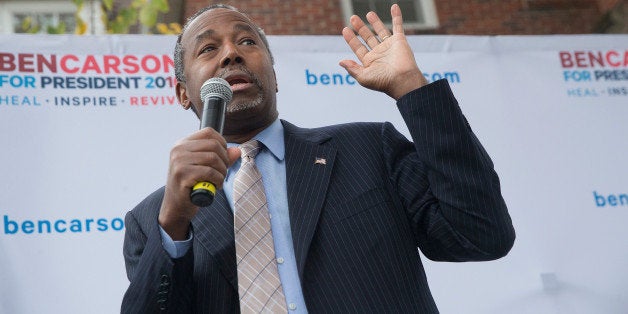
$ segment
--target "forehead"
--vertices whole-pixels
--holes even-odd
[[[204,12],[193,20],[191,21],[182,37],[182,42],[187,42],[191,40],[195,40],[196,36],[204,33],[211,32],[220,27],[226,27],[231,30],[232,29],[245,30],[249,29],[254,32],[256,28],[250,19],[242,13],[224,8],[216,8]]]

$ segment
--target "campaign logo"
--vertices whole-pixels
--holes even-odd
[[[335,73],[322,72],[309,69],[306,68],[304,72],[306,85],[311,86],[353,86],[357,84],[354,78],[346,72],[342,73],[334,72]],[[423,75],[430,83],[441,79],[446,79],[451,84],[461,83],[461,74],[457,71],[437,71],[435,72],[424,72]]]
[[[583,51],[562,51],[558,52],[558,56],[562,69],[562,77],[565,83],[570,84],[566,94],[571,97],[615,97],[628,96],[628,50]]]
[[[174,70],[174,62],[170,56],[149,54],[145,55],[90,55],[23,53],[0,53],[0,109],[4,107],[39,107],[48,105],[55,107],[115,107],[121,105],[136,107],[176,105],[176,97],[172,95],[177,81],[172,74]],[[160,89],[164,95],[159,95]]]
[[[56,219],[52,220],[48,219],[39,219],[35,220],[27,219],[23,220],[15,219],[5,214],[2,220],[3,227],[2,234],[7,235],[34,234],[43,234],[84,233],[118,232],[124,230],[124,220],[120,217],[115,217],[110,219],[102,217],[96,218],[88,218]]]

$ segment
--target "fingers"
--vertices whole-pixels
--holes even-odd
[[[373,29],[379,38],[379,42],[383,41],[387,38],[391,36],[390,32],[384,24],[377,15],[377,14],[373,12],[369,12],[366,16],[368,22],[372,25]]]
[[[226,143],[224,139],[219,133],[212,129],[207,128],[198,131],[186,138],[176,144],[171,151],[170,158],[170,168],[168,181],[172,184],[179,186],[182,192],[189,189],[198,182],[212,182],[217,188],[221,188],[225,177],[228,166],[232,163],[227,152]]]
[[[345,40],[360,61],[363,61],[364,56],[388,37],[390,37],[390,34],[383,22],[379,18],[376,13],[370,11],[367,15],[367,19],[377,34],[376,36],[363,21],[360,17],[353,15],[350,19],[350,23],[353,29],[346,27],[341,31]],[[359,38],[360,36],[364,42],[367,46],[366,47]],[[357,31],[357,36],[356,34],[353,30]]]
[[[375,12],[369,12],[366,16],[367,20],[373,28],[374,32],[366,25],[360,17],[353,15],[350,19],[350,23],[352,27],[362,39],[370,49],[374,48],[391,35],[387,28]]]
[[[402,23],[403,23],[400,7],[396,4],[391,6],[391,13],[393,28],[391,33],[375,12],[368,12],[366,18],[373,30],[373,31],[367,26],[361,18],[354,14],[350,19],[351,27],[358,33],[356,34],[349,28],[345,27],[342,32],[346,42],[347,42],[356,55],[361,59],[370,49],[373,49],[383,41],[397,33],[404,34]],[[366,46],[360,41],[357,35],[362,39]]]
[[[218,188],[222,186],[230,160],[227,152],[226,141],[218,132],[210,128],[206,128],[196,132],[188,138],[186,145],[183,149],[183,154],[179,161],[186,165],[194,166],[193,175],[197,179],[191,184],[193,185],[201,181],[205,182],[208,181],[212,183]]]
[[[200,130],[196,132],[189,136],[189,139],[193,140],[200,139],[212,139],[217,141],[223,146],[226,148],[226,141],[222,135],[214,129],[208,127]]]
[[[194,164],[201,165],[210,165],[221,162],[225,165],[229,165],[229,158],[227,152],[227,146],[226,141],[222,135],[213,129],[209,128],[205,128],[196,132],[188,138],[190,142],[189,147],[190,152],[197,152],[201,154],[196,155],[200,160],[194,160]]]
[[[239,159],[241,155],[241,150],[238,148],[232,147],[227,149],[228,158],[229,160],[228,167],[230,167]]]
[[[346,69],[346,70],[352,77],[356,77],[361,69],[361,66],[356,62],[352,60],[340,60],[339,65]]]
[[[351,49],[361,62],[364,56],[370,51],[366,48],[355,34],[350,28],[346,27],[342,31],[343,36],[345,40]]]
[[[190,222],[198,211],[198,207],[191,203],[190,194],[192,187],[199,182],[212,182],[217,189],[222,187],[228,167],[231,163],[234,155],[239,155],[239,152],[228,152],[225,139],[216,131],[210,128],[205,128],[194,133],[190,136],[179,141],[171,150],[166,187],[159,216],[159,223],[172,238],[181,240],[186,238]]]
[[[350,18],[350,22],[354,30],[356,30],[359,35],[364,41],[371,49],[380,43],[378,39],[364,22],[357,16],[355,15]],[[376,16],[374,12],[369,12],[370,16],[374,15]]]
[[[404,34],[403,26],[403,22],[402,15],[400,7],[396,4],[395,4],[391,6],[392,27],[393,35],[396,34]]]
[[[185,187],[192,186],[199,182],[211,182],[217,189],[221,189],[227,170],[228,166],[221,157],[215,152],[197,152],[187,155],[188,158],[179,160],[183,165],[182,169],[186,174],[189,173],[189,176],[185,176],[184,185]]]

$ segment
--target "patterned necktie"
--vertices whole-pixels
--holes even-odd
[[[240,304],[242,313],[258,313],[262,312],[279,313],[286,313],[286,303],[278,273],[267,203],[260,173],[255,164],[254,159],[260,149],[258,141],[252,140],[240,145],[242,160],[241,166],[235,177],[233,192],[235,212],[234,217],[234,223]]]

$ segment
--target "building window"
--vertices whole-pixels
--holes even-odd
[[[63,1],[59,0],[44,0],[36,1],[4,1],[0,2],[0,33],[8,34],[13,33],[54,33],[59,32],[71,34],[75,32],[76,26],[76,16],[77,6],[71,1],[67,0]],[[94,9],[99,7],[100,1],[86,1],[86,4],[80,14],[81,18],[87,21],[88,27],[95,27],[87,33],[96,33],[95,30],[101,22],[91,23],[100,19],[93,18],[95,12],[99,11]],[[57,31],[50,31],[49,28],[53,28]]]
[[[375,11],[384,23],[390,26],[392,21],[390,14],[390,8],[393,3],[397,3],[402,10],[405,29],[429,29],[438,27],[438,21],[434,4],[434,0],[399,0],[395,1],[387,0],[342,0],[343,9],[346,22],[354,14],[364,18],[369,11]]]
[[[13,33],[50,33],[49,28],[57,28],[64,33],[73,33],[76,26],[76,21],[73,13],[55,12],[30,12],[28,13],[17,13],[13,14]]]

